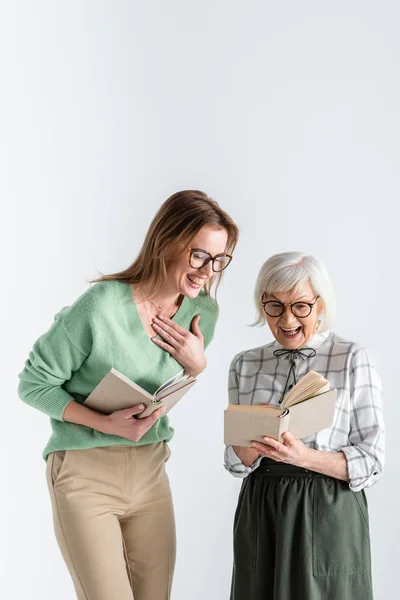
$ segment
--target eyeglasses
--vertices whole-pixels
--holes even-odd
[[[301,301],[289,304],[291,310],[294,315],[298,318],[304,318],[308,317],[311,313],[314,306],[320,297],[321,296],[317,296],[313,303],[301,302]],[[266,314],[271,317],[277,317],[281,316],[284,312],[286,304],[273,300],[274,301],[262,302],[263,307]]]
[[[191,248],[182,243],[180,244],[190,251],[189,262],[190,266],[195,269],[199,269],[207,265],[211,260],[212,264],[212,270],[215,272],[220,272],[227,268],[231,261],[233,257],[226,253],[217,254],[214,258],[213,256],[204,250],[196,248]]]

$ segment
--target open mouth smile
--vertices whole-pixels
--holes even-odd
[[[203,287],[206,281],[206,279],[197,277],[193,275],[187,275],[187,278],[190,284],[194,287],[198,288]]]
[[[283,334],[286,338],[293,338],[297,336],[301,331],[302,330],[302,326],[299,326],[295,328],[286,328],[280,327],[281,330]]]

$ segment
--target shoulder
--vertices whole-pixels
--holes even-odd
[[[86,291],[82,293],[72,305],[64,308],[56,315],[55,319],[63,319],[66,324],[72,324],[77,321],[91,321],[95,318],[97,314],[104,314],[108,308],[115,307],[115,299],[122,294],[121,286],[126,285],[115,281],[101,281],[90,286]]]
[[[196,313],[201,315],[202,319],[200,320],[204,322],[209,322],[213,324],[217,321],[219,314],[219,308],[217,302],[202,290],[193,302],[193,307]]]
[[[275,343],[271,341],[271,343],[246,350],[235,355],[231,362],[231,369],[234,369],[239,375],[245,366],[259,368],[260,364],[267,360],[275,359],[273,352],[275,348]]]
[[[352,341],[340,336],[333,332],[331,332],[326,341],[324,347],[327,344],[330,348],[329,352],[334,356],[341,356],[345,355],[347,358],[347,364],[351,370],[360,365],[367,365],[372,366],[374,362],[370,352],[362,345],[354,341]]]

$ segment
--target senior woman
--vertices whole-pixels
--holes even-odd
[[[324,376],[338,392],[333,426],[300,440],[285,432],[283,444],[267,436],[262,443],[253,442],[249,448],[228,446],[225,451],[225,466],[234,476],[244,478],[235,515],[234,534],[234,560],[231,600],[369,600],[373,599],[367,500],[364,490],[381,479],[384,462],[384,428],[382,416],[380,379],[366,350],[357,344],[343,339],[330,330],[334,313],[334,296],[331,283],[324,267],[316,258],[295,252],[274,255],[262,265],[256,284],[255,299],[258,311],[257,325],[267,323],[275,339],[272,343],[236,354],[231,365],[229,379],[230,402],[237,404],[268,404],[279,406],[288,390],[311,369]]]

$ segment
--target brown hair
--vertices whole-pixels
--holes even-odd
[[[218,203],[201,191],[191,190],[184,190],[174,194],[164,202],[153,219],[150,226],[141,249],[135,260],[127,269],[113,274],[105,275],[93,280],[92,283],[102,281],[117,281],[136,284],[146,284],[148,298],[156,297],[160,290],[166,277],[166,260],[175,258],[187,250],[181,248],[180,243],[188,245],[203,227],[213,227],[226,230],[228,236],[226,250],[229,254],[233,252],[237,243],[239,231],[236,225],[228,214],[219,207]],[[222,272],[216,274],[208,280],[204,288],[207,295],[211,295],[212,286],[216,282],[216,292],[221,281]]]

